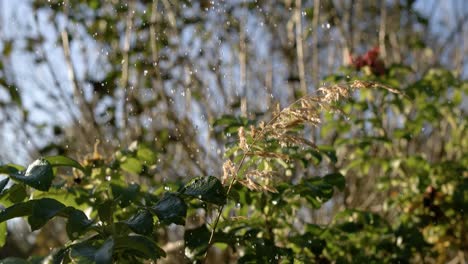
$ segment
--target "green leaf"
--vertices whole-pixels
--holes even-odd
[[[52,183],[54,177],[52,167],[48,161],[44,159],[38,159],[31,164],[27,169],[24,174],[22,173],[18,173],[10,174],[10,177],[16,180],[34,188],[43,191],[48,191]]]
[[[130,173],[139,174],[142,170],[143,167],[141,162],[138,159],[130,157],[125,160],[125,161],[121,163],[121,166],[122,170],[123,170]]]
[[[5,206],[10,206],[13,204],[21,202],[25,200],[27,196],[26,189],[24,184],[13,184],[11,187],[3,191],[0,195],[0,203],[4,205]]]
[[[69,251],[69,248],[67,247],[65,248],[63,248],[57,251],[51,255],[52,258],[50,263],[53,264],[60,264],[64,263],[63,259],[65,258],[65,254]]]
[[[147,165],[151,165],[155,163],[156,161],[157,156],[155,152],[148,147],[140,144],[138,147],[137,154],[136,154],[139,160],[144,161]]]
[[[29,264],[29,262],[23,259],[14,257],[7,257],[9,258],[2,259],[1,262],[3,264]]]
[[[341,191],[343,191],[345,187],[346,181],[344,176],[340,173],[330,173],[332,174],[328,174],[323,177],[324,181],[329,184],[335,186]]]
[[[108,238],[104,244],[96,251],[94,259],[96,264],[108,264],[112,263],[112,258],[114,247],[114,241],[112,238]]]
[[[90,226],[92,222],[88,219],[84,213],[72,207],[67,207],[63,204],[53,199],[46,198],[36,200],[32,200],[25,202],[15,204],[0,212],[0,222],[2,222],[17,217],[29,216],[28,220],[32,230],[36,230],[40,228],[55,216],[67,217],[69,220],[67,224],[67,231],[75,232],[78,234],[86,231],[86,228]]]
[[[65,156],[59,156],[50,156],[45,158],[51,165],[53,167],[61,166],[68,167],[73,167],[78,169],[84,171],[84,169],[80,163],[73,159],[69,158]]]
[[[322,145],[324,146],[319,146],[318,148],[320,152],[325,154],[330,160],[332,163],[336,163],[337,161],[337,159],[336,152],[332,146],[326,146]]]
[[[213,124],[214,127],[224,125],[230,126],[233,125],[240,125],[241,122],[235,117],[231,115],[223,115],[222,117],[214,121]]]
[[[92,220],[88,219],[84,212],[83,212],[72,207],[67,207],[62,214],[62,216],[64,216],[68,217],[68,220],[66,228],[67,233],[70,239],[76,239],[87,230],[87,228],[91,226],[93,222]]]
[[[113,214],[113,209],[114,205],[112,200],[108,200],[98,206],[98,213],[100,220],[107,223],[111,223],[112,222]]]
[[[9,182],[9,178],[6,178],[0,181],[0,194],[1,194],[8,183]]]
[[[128,206],[133,201],[134,201],[138,194],[141,187],[137,184],[131,184],[126,187],[119,185],[115,184],[111,184],[111,187],[114,198],[119,200],[119,206],[123,208]]]
[[[127,224],[131,230],[138,234],[146,235],[150,235],[152,233],[153,229],[153,217],[151,213],[145,210],[144,211],[140,211],[129,219],[125,221],[122,222],[126,224]]]
[[[190,229],[186,230],[184,236],[185,244],[186,248],[192,251],[191,253],[195,256],[200,256],[204,254],[208,248],[208,243],[210,236],[210,232],[206,226],[207,225],[203,225],[199,227],[194,229]]]
[[[183,200],[174,193],[165,193],[162,199],[158,201],[158,202],[155,206],[151,207],[152,212],[154,213],[163,224],[169,224],[174,223],[180,225],[185,225],[185,218],[187,211],[187,206]]]
[[[10,84],[5,81],[5,79],[0,79],[0,87],[3,86],[4,86],[8,93],[9,93],[11,101],[17,105],[20,106],[22,106],[22,102],[21,95],[19,91],[17,86]]]
[[[48,198],[44,198],[39,200],[32,200],[33,203],[32,214],[28,219],[30,225],[32,230],[36,230],[40,228],[44,225],[51,219],[57,215],[66,206],[56,200]]]
[[[27,216],[32,214],[33,206],[33,205],[35,201],[27,201],[29,202],[19,203],[15,204],[1,211],[0,212],[0,222],[3,222],[9,220],[13,218]]]
[[[166,257],[166,253],[152,240],[146,237],[138,235],[131,235],[129,236],[116,238],[115,241],[114,252],[127,252],[140,257],[147,259],[157,259],[162,257]]]
[[[15,165],[11,164],[8,164],[0,166],[0,174],[4,174],[11,175],[9,174],[20,173],[18,172],[22,169],[18,169]]]
[[[193,179],[187,183],[181,191],[182,194],[189,196],[195,197],[204,201],[207,202],[219,205],[222,205],[226,203],[226,193],[224,188],[221,183],[216,177],[212,176],[208,176],[204,177],[198,177]]]
[[[327,183],[325,183],[323,179],[318,177],[308,179],[294,187],[294,192],[299,194],[303,197],[311,204],[313,208],[320,208],[322,204],[329,200],[333,194],[333,186]]]
[[[95,261],[95,256],[98,249],[96,246],[92,245],[89,241],[85,241],[85,242],[78,243],[71,246],[70,247],[71,251],[70,252],[70,256],[75,259],[76,258],[84,258],[91,262],[91,261]]]
[[[4,246],[6,242],[7,232],[7,227],[6,222],[2,222],[1,224],[0,222],[0,248]]]

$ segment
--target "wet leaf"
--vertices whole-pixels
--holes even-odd
[[[95,255],[98,250],[98,248],[90,243],[89,241],[85,241],[85,242],[75,244],[70,247],[71,251],[70,252],[70,256],[75,259],[76,258],[84,258],[88,260],[89,261],[95,261]]]
[[[38,159],[31,164],[24,173],[16,173],[10,174],[10,177],[16,180],[34,188],[43,191],[48,191],[52,183],[54,177],[51,164],[47,160],[43,159]]]
[[[0,222],[3,222],[14,218],[19,217],[27,216],[32,214],[33,206],[34,201],[27,201],[29,202],[19,203],[15,204],[1,211],[0,212]]]
[[[126,221],[122,222],[128,225],[131,230],[138,234],[146,235],[150,235],[152,233],[153,229],[153,217],[151,213],[145,210],[139,212]]]
[[[108,238],[105,243],[96,251],[94,259],[96,264],[107,264],[112,263],[112,258],[114,246],[114,241],[112,238]]]
[[[27,219],[30,225],[32,230],[36,230],[40,228],[44,225],[51,219],[57,215],[61,210],[65,208],[65,205],[61,203],[56,200],[48,198],[44,198],[39,200],[33,200],[30,202],[34,202],[31,216]]]
[[[174,193],[166,193],[161,200],[159,200],[157,204],[151,208],[152,212],[157,215],[158,219],[164,224],[169,224],[173,223],[181,225],[185,225],[185,218],[187,211],[187,206],[183,200]]]
[[[184,237],[185,243],[186,248],[191,250],[193,255],[198,256],[200,256],[206,252],[208,243],[210,236],[210,232],[206,226],[204,225],[203,225],[199,227],[198,228],[186,230],[185,233]]]
[[[78,169],[84,171],[84,169],[80,163],[75,160],[72,159],[64,156],[59,156],[50,156],[45,158],[51,165],[53,167],[61,166],[68,167],[73,167]]]
[[[5,190],[0,194],[0,203],[5,206],[9,206],[15,203],[17,203],[21,202],[25,200],[27,196],[26,189],[24,184],[13,184],[12,186]]]
[[[119,206],[123,208],[128,206],[132,202],[134,201],[138,194],[141,187],[137,184],[129,184],[127,187],[116,184],[111,184],[111,187],[114,198],[118,200],[119,202]]]
[[[226,193],[222,184],[216,177],[212,176],[208,176],[204,177],[198,177],[193,179],[185,185],[181,192],[182,194],[200,199],[206,202],[213,203],[213,204],[222,205],[226,203]]]
[[[81,234],[85,233],[88,227],[90,227],[93,221],[87,218],[87,216],[81,211],[71,207],[67,207],[62,215],[68,217],[68,220],[66,228],[67,233],[70,239],[77,239]]]
[[[51,219],[56,216],[60,216],[68,218],[69,220],[67,224],[67,231],[76,232],[77,235],[85,231],[92,223],[83,212],[72,207],[68,207],[54,199],[48,198],[44,198],[36,200],[32,200],[25,202],[15,204],[0,212],[0,222],[2,222],[14,218],[28,216],[28,220],[32,230],[36,230],[40,228],[44,225]]]
[[[116,238],[115,241],[114,252],[130,252],[134,255],[147,259],[158,259],[166,256],[166,253],[152,240],[146,237],[138,235],[131,235],[129,236]]]

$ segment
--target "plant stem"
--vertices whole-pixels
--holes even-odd
[[[251,145],[254,145],[264,134],[268,126],[278,119],[281,114],[282,114],[284,110],[294,105],[302,100],[308,96],[306,95],[291,103],[288,107],[284,108],[278,113],[266,124],[264,129],[258,134],[253,138]],[[224,209],[226,205],[222,205],[219,210],[214,223],[213,226],[208,243],[208,246],[204,258],[206,263],[209,248],[212,246],[213,242],[214,235],[218,224]],[[234,177],[231,180],[226,193],[226,197],[229,197],[232,188],[238,177],[238,174],[242,166],[243,165],[248,154],[248,152],[244,152],[242,158],[239,163],[236,169]]]

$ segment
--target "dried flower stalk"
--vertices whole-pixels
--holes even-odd
[[[258,156],[268,158],[279,158],[285,160],[289,159],[287,155],[274,152],[260,151],[254,151],[252,150],[257,142],[268,139],[276,139],[282,146],[297,145],[295,146],[306,145],[316,149],[315,143],[305,138],[297,136],[293,133],[292,129],[308,124],[308,125],[317,126],[321,124],[321,112],[344,113],[333,104],[339,101],[350,98],[357,89],[382,88],[392,93],[399,94],[402,93],[388,86],[372,82],[355,80],[349,83],[341,83],[319,88],[316,93],[304,96],[282,110],[278,104],[273,112],[273,117],[268,123],[260,122],[257,128],[250,126],[250,135],[253,141],[247,145],[247,138],[245,129],[241,127],[238,132],[239,140],[239,146],[244,152],[242,157],[237,167],[229,160],[223,164],[223,169],[224,173],[222,178],[223,184],[230,178],[231,180],[228,187],[227,193],[228,197],[235,181],[254,191],[278,192],[271,184],[272,171],[264,171],[252,170],[246,172],[244,179],[238,179],[239,172],[245,161],[247,156]],[[224,204],[220,208],[214,223],[209,241],[208,248],[212,245],[214,233],[224,208]]]

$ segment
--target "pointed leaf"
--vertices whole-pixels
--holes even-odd
[[[57,215],[61,210],[65,208],[65,205],[61,203],[54,199],[46,198],[42,198],[44,199],[30,201],[34,202],[32,211],[32,215],[27,219],[33,231],[39,229],[44,225],[51,219]]]
[[[9,182],[9,178],[6,178],[0,181],[0,194],[1,194],[8,183]]]
[[[9,174],[19,173],[19,171],[24,170],[24,167],[20,166],[21,165],[11,164],[8,164],[0,166],[0,174],[4,174],[11,175]]]
[[[344,177],[341,173],[330,173],[332,174],[325,175],[323,178],[325,182],[331,185],[336,186],[339,190],[343,191],[345,187],[346,181]]]
[[[80,163],[73,159],[69,158],[68,157],[59,155],[60,156],[51,156],[44,158],[54,167],[60,166],[69,167],[73,167],[78,169],[84,171],[84,169]]]
[[[169,224],[173,223],[181,225],[185,225],[185,218],[187,211],[187,206],[183,200],[175,194],[171,193],[165,193],[164,197],[160,200],[159,200],[157,204],[151,208],[152,212],[157,215],[158,219],[164,224]]]
[[[208,248],[208,243],[210,236],[210,232],[206,226],[207,225],[203,225],[199,227],[194,229],[189,229],[185,231],[184,237],[186,249],[191,251],[190,253],[196,256],[200,256],[205,253]]]
[[[119,206],[123,208],[128,206],[135,199],[139,192],[140,188],[141,187],[137,184],[131,184],[127,187],[115,184],[111,184],[111,187],[114,198],[118,199],[119,201]]]
[[[166,256],[166,253],[152,240],[146,237],[138,235],[132,235],[125,237],[120,237],[115,239],[115,245],[114,250],[117,252],[124,252],[129,251],[133,254],[140,257],[148,259],[157,259]]]
[[[26,189],[24,184],[13,184],[12,186],[5,190],[0,194],[0,203],[5,206],[10,206],[14,204],[19,203],[25,200],[27,196]]]
[[[85,241],[85,242],[78,243],[71,246],[70,256],[73,258],[84,258],[90,261],[94,261],[95,259],[96,252],[98,251],[98,248],[90,243],[89,241]]]
[[[3,222],[17,217],[21,217],[31,215],[32,213],[34,201],[27,201],[29,202],[19,203],[15,204],[5,209],[0,211],[0,222]]]
[[[6,242],[7,232],[7,227],[6,222],[2,222],[1,224],[0,222],[0,248],[4,246]]]
[[[68,207],[54,199],[48,198],[43,198],[36,200],[32,200],[25,202],[15,204],[5,209],[0,212],[0,222],[2,222],[17,217],[29,216],[28,220],[32,230],[36,230],[40,228],[55,216],[60,216],[68,218],[67,228],[67,232],[77,232],[78,234],[86,231],[86,228],[90,226],[92,222],[86,216],[83,212],[72,207]]]
[[[114,247],[114,241],[112,238],[108,238],[105,243],[99,248],[95,254],[95,263],[100,264],[108,264],[112,263],[112,258]]]
[[[48,191],[52,183],[54,177],[52,167],[48,161],[44,159],[38,159],[31,164],[27,169],[24,174],[22,173],[18,173],[10,174],[10,177],[27,185],[39,190],[44,191]]]
[[[100,220],[107,223],[111,223],[112,222],[113,214],[113,207],[114,205],[112,200],[108,200],[98,206],[98,213]]]
[[[207,202],[219,205],[222,205],[226,203],[226,193],[222,184],[216,177],[212,176],[205,177],[198,177],[193,179],[188,183],[184,187],[181,192],[185,195],[195,197]]]
[[[146,235],[150,235],[152,233],[153,229],[153,217],[151,213],[145,210],[146,211],[141,211],[134,215],[129,219],[128,220],[123,222],[124,223],[128,225],[131,230],[138,234]]]
[[[72,207],[67,207],[62,214],[62,216],[67,216],[68,220],[66,228],[67,233],[70,239],[77,239],[80,234],[82,234],[87,231],[87,228],[91,226],[93,222],[92,220],[88,219],[84,212],[83,212]]]

